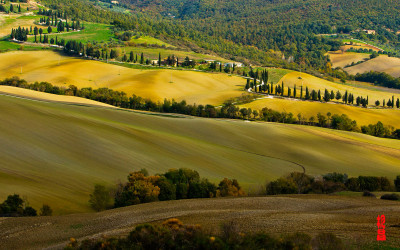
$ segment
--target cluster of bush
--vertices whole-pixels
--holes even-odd
[[[165,99],[163,102],[155,102],[147,98],[143,98],[135,95],[128,97],[126,93],[121,91],[117,91],[107,88],[92,89],[91,87],[79,89],[72,84],[68,88],[55,86],[47,82],[36,82],[30,85],[24,80],[17,77],[13,77],[0,81],[0,85],[14,86],[53,94],[77,96],[124,108],[166,113],[175,113],[201,117],[214,118],[249,119],[294,124],[303,124],[331,128],[341,130],[359,132],[363,132],[370,135],[381,136],[383,133],[371,133],[367,126],[362,130],[357,126],[357,122],[351,119],[345,114],[339,115],[328,112],[326,116],[319,113],[316,119],[313,115],[307,123],[301,116],[297,121],[293,113],[281,112],[270,109],[266,107],[259,111],[248,108],[239,109],[231,100],[226,102],[220,107],[216,107],[212,105],[193,105],[187,104],[184,100],[177,103],[174,99],[170,100]],[[396,129],[392,128],[390,134],[384,132],[382,137],[400,139],[400,129],[395,130]],[[254,97],[241,97],[240,100],[246,100]],[[347,91],[345,95],[347,103]]]
[[[116,192],[111,192],[101,185],[95,185],[95,189],[90,198],[89,202],[92,208],[99,211],[112,207],[111,203],[113,193],[114,203],[114,207],[121,207],[156,201],[160,201],[184,199],[220,197],[231,196],[244,196],[246,195],[236,179],[231,180],[226,178],[221,181],[218,186],[210,182],[204,178],[200,178],[199,172],[188,169],[183,168],[179,169],[172,169],[163,174],[158,174],[149,176],[147,170],[143,169],[129,174],[127,183],[117,185]]]
[[[360,81],[373,83],[374,85],[387,87],[389,88],[393,88],[400,89],[400,78],[396,78],[384,72],[380,72],[370,71],[371,72],[361,73],[363,74],[358,73],[356,74],[355,79],[355,80]]]
[[[329,173],[319,178],[315,178],[306,174],[297,172],[293,172],[288,175],[271,182],[267,185],[266,189],[267,195],[288,194],[308,194],[312,193],[317,194],[325,194],[343,191],[353,191],[357,192],[364,191],[393,191],[395,190],[400,191],[400,175],[394,182],[395,186],[392,186],[389,180],[385,177],[363,176],[348,178],[347,174],[335,173]]]
[[[211,235],[204,230],[198,225],[185,225],[179,220],[175,218],[171,218],[159,225],[144,224],[136,226],[134,230],[126,237],[122,238],[112,238],[90,239],[79,242],[72,238],[65,249],[86,249],[88,250],[103,249],[190,249],[271,249],[333,249],[340,250],[345,248],[343,242],[332,233],[320,233],[313,238],[310,235],[302,233],[295,233],[278,237],[271,236],[263,232],[247,233],[240,232],[239,228],[234,222],[229,222],[221,225],[221,229],[219,233],[215,235]]]
[[[9,195],[6,200],[2,203],[0,205],[0,217],[10,217],[31,216],[37,216],[37,211],[32,207],[17,194],[13,194],[15,195]],[[44,204],[40,210],[40,215],[43,216],[51,216],[52,214],[52,210],[49,206]]]

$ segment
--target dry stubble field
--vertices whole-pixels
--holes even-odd
[[[376,241],[376,217],[383,213],[386,218],[386,231],[387,241],[384,245],[398,246],[400,242],[400,207],[398,202],[380,200],[375,198],[359,197],[348,197],[329,195],[287,195],[289,196],[202,199],[171,201],[144,204],[96,213],[67,215],[63,216],[23,218],[0,218],[0,248],[11,249],[61,249],[68,243],[70,236],[79,239],[118,236],[125,235],[132,230],[135,225],[142,223],[157,223],[173,217],[179,218],[186,224],[199,224],[213,235],[218,234],[220,224],[234,220],[242,232],[257,231],[263,231],[277,236],[290,233],[301,232],[313,235],[320,232],[332,232],[342,239],[350,249],[351,245],[365,246],[367,250],[370,246],[379,246]]]

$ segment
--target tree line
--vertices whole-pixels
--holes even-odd
[[[311,90],[306,86],[304,91],[301,85],[299,89],[294,85],[293,89],[289,87],[285,87],[283,81],[279,84],[268,83],[263,80],[259,80],[255,77],[253,78],[247,78],[245,88],[245,90],[250,90],[256,93],[261,93],[278,96],[305,100],[320,101],[328,102],[332,100],[341,101],[345,104],[360,106],[366,108],[369,104],[369,97],[357,96],[355,99],[354,94],[350,93],[346,90],[343,95],[339,90],[335,92],[332,90],[325,89],[323,94],[320,90]],[[382,107],[389,107],[394,108],[395,106],[400,109],[400,98],[395,99],[393,95],[392,98],[387,101],[383,98]],[[381,103],[378,99],[375,103],[377,107],[381,105]]]
[[[22,199],[18,194],[12,194],[14,195],[9,195],[5,201],[4,202],[0,204],[0,217],[11,217],[32,216],[36,216],[38,215],[37,210],[30,206],[27,200]],[[51,216],[52,214],[52,210],[49,205],[44,204],[40,210],[40,216]]]
[[[400,78],[396,78],[384,72],[380,72],[370,71],[371,72],[361,73],[363,74],[358,73],[356,74],[355,79],[355,80],[365,82],[373,83],[374,85],[392,88],[400,89]]]
[[[242,232],[237,224],[233,222],[225,222],[220,225],[219,233],[212,233],[208,230],[203,229],[200,225],[183,224],[178,218],[170,218],[159,225],[157,224],[144,224],[138,225],[130,232],[128,236],[115,238],[102,237],[101,239],[88,239],[78,242],[75,238],[71,238],[65,249],[70,250],[79,249],[96,250],[105,248],[108,249],[158,249],[162,250],[185,249],[229,250],[250,249],[273,249],[277,250],[296,249],[329,249],[344,250],[345,246],[340,238],[331,233],[319,233],[313,237],[308,234],[302,233],[290,233],[279,237],[270,235],[264,232]]]
[[[246,195],[236,179],[233,180],[225,178],[220,182],[218,186],[204,178],[200,178],[199,172],[184,168],[172,169],[163,174],[149,175],[146,169],[130,173],[128,176],[128,182],[118,184],[112,195],[105,186],[96,184],[94,190],[90,197],[89,202],[92,208],[98,211],[104,210],[113,207],[115,208],[157,201],[176,200],[182,199],[205,198],[233,196],[244,196]],[[114,199],[113,206],[111,200]]]
[[[291,113],[275,111],[266,107],[259,111],[248,108],[244,108],[240,109],[234,105],[232,100],[227,101],[220,107],[216,107],[212,105],[204,105],[188,104],[183,100],[178,102],[173,99],[155,102],[150,99],[133,95],[129,98],[126,93],[122,91],[117,91],[107,88],[92,89],[91,87],[78,89],[75,85],[70,85],[68,88],[55,86],[47,82],[36,82],[30,85],[24,80],[17,77],[13,77],[0,81],[0,85],[6,85],[30,89],[55,94],[77,96],[105,103],[122,108],[168,113],[175,113],[201,117],[214,118],[246,119],[295,124],[300,124],[324,127],[348,131],[371,133],[371,135],[400,139],[400,129],[395,130],[392,126],[383,126],[387,132],[383,133],[374,133],[368,131],[379,131],[381,130],[367,129],[376,125],[371,125],[362,130],[357,126],[357,122],[351,119],[345,114],[332,114],[329,112],[325,115],[318,113],[317,118],[313,116],[309,118],[308,123],[301,114],[297,115],[298,119]],[[381,127],[379,121],[375,127]]]
[[[323,175],[319,177],[315,177],[299,172],[293,172],[289,174],[268,183],[266,187],[266,194],[270,195],[285,194],[326,194],[344,191],[362,192],[366,191],[370,192],[381,191],[400,191],[400,176],[397,176],[393,183],[393,184],[385,177],[365,176],[353,177],[349,178],[347,174],[337,173],[336,172]]]

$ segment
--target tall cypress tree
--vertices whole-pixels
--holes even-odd
[[[295,98],[296,98],[296,94],[297,90],[296,89],[296,85],[294,85],[293,96]]]
[[[158,64],[160,68],[161,66],[161,54],[159,51],[159,57]]]
[[[144,64],[144,57],[143,52],[141,53],[140,64]]]
[[[301,86],[300,93],[300,99],[304,98],[303,97],[303,86]]]

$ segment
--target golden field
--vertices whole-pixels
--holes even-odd
[[[49,103],[6,96],[0,96],[0,107],[2,111],[0,127],[0,157],[2,161],[0,168],[0,200],[4,200],[7,195],[15,193],[27,198],[33,207],[38,208],[44,203],[49,204],[57,214],[91,211],[88,204],[89,195],[95,183],[102,183],[112,186],[121,181],[125,181],[129,172],[143,168],[147,168],[151,174],[164,172],[169,169],[184,167],[196,170],[203,176],[216,183],[225,177],[230,178],[237,178],[247,191],[292,171],[303,171],[299,164],[305,168],[307,174],[314,175],[336,172],[346,173],[352,176],[364,175],[383,176],[393,179],[400,173],[400,141],[369,136],[361,134],[306,126],[233,120],[197,118],[178,115],[162,114],[68,104],[54,102]]]
[[[324,93],[326,87],[329,91],[333,90],[336,95],[336,91],[340,91],[342,95],[347,91],[353,94],[355,99],[358,96],[369,97],[369,105],[375,105],[375,101],[378,100],[382,103],[385,98],[386,101],[394,95],[396,99],[400,97],[398,90],[394,90],[386,88],[375,88],[372,85],[355,83],[349,81],[345,84],[336,83],[319,78],[305,73],[296,72],[292,72],[288,74],[281,78],[280,83],[284,82],[284,86],[293,88],[295,84],[297,88],[297,95],[300,96],[300,88],[303,84],[303,97],[305,94],[305,88],[308,87],[311,93],[313,89],[317,91],[321,90],[322,97]],[[285,91],[287,95],[287,90],[285,90]]]
[[[328,52],[327,54],[329,57],[332,63],[332,67],[334,68],[339,67],[343,68],[348,65],[351,65],[352,62],[356,63],[360,61],[364,61],[364,59],[369,58],[369,54],[362,53],[348,52],[342,53],[341,51],[338,51],[334,52]]]
[[[230,98],[239,96],[242,92],[245,82],[243,78],[235,76],[229,76],[225,74],[178,70],[156,69],[152,70],[133,69],[104,63],[92,60],[84,60],[71,57],[67,57],[55,52],[49,51],[16,51],[0,54],[0,74],[2,78],[17,76],[30,82],[41,81],[46,81],[59,86],[67,86],[73,84],[80,88],[87,87],[97,88],[106,87],[116,90],[123,91],[130,95],[135,94],[142,97],[149,98],[155,101],[161,101],[165,98],[179,100],[185,100],[189,103],[206,104],[218,105]]]
[[[28,89],[20,88],[9,86],[0,86],[0,93],[2,94],[14,96],[23,98],[27,98],[35,100],[53,102],[59,102],[68,104],[85,105],[92,105],[111,108],[117,108],[114,106],[103,103],[95,101],[89,99],[72,96],[59,95],[30,90]]]
[[[384,72],[394,77],[400,77],[400,59],[395,57],[389,57],[386,55],[379,55],[378,57],[367,61],[358,65],[353,66],[345,69],[345,71],[349,73],[354,75],[358,73],[363,73],[371,71]]]
[[[293,113],[297,120],[297,114],[301,113],[307,120],[313,115],[317,122],[317,114],[320,113],[326,116],[329,111],[332,114],[345,114],[353,120],[356,120],[359,126],[372,124],[376,124],[379,121],[386,125],[391,125],[396,128],[400,128],[400,110],[386,109],[364,108],[333,103],[325,103],[309,101],[304,101],[296,99],[264,98],[266,99],[260,99],[250,103],[239,106],[242,107],[249,108],[257,110],[261,110],[266,107],[281,112],[289,112]]]

